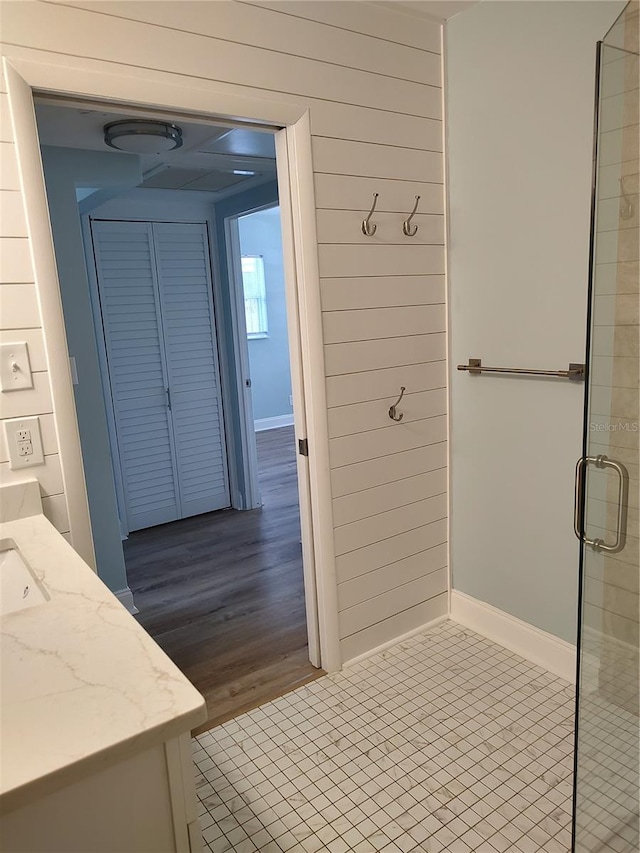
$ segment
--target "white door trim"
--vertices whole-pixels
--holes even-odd
[[[118,513],[120,528],[124,538],[128,538],[129,531],[124,484],[121,462],[122,457],[117,435],[116,420],[111,392],[106,346],[100,300],[90,214],[81,214],[81,223],[85,260],[98,356],[99,371],[107,421],[107,429],[110,446],[111,464],[114,478]]]
[[[31,75],[21,76],[5,58],[3,63],[14,135],[19,176],[25,207],[25,213],[47,359],[53,405],[56,416],[58,445],[71,542],[76,551],[95,571],[96,565],[72,379],[48,206],[33,101]]]
[[[114,64],[9,46],[3,62],[15,139],[19,174],[26,207],[27,222],[51,380],[64,487],[74,548],[94,567],[95,560],[66,337],[33,104],[33,90],[61,95],[135,105],[148,111],[168,112],[203,121],[242,120],[286,128],[276,136],[281,213],[283,218],[283,248],[290,274],[295,269],[298,295],[307,431],[311,453],[308,460],[315,559],[321,666],[331,672],[341,667],[329,459],[329,449],[310,126],[308,109],[303,105],[246,96],[234,85],[195,80],[172,73],[124,69],[114,74]]]
[[[241,255],[238,218],[242,213],[224,218],[223,226],[230,293],[231,321],[233,332],[233,348],[235,360],[236,390],[240,412],[240,445],[242,449],[242,467],[246,508],[256,508],[262,505],[259,486],[257,450],[255,436],[252,394],[250,386],[251,377],[243,294],[242,272],[238,262]]]
[[[308,556],[308,565],[317,567],[308,579],[309,584],[315,582],[321,666],[329,672],[339,670],[342,664],[339,635],[337,589],[334,543],[323,335],[312,160],[310,117],[308,109],[299,120],[276,134],[276,155],[288,313],[297,318],[299,325],[295,339],[289,322],[290,346],[299,346],[298,361],[302,382],[294,380],[294,351],[291,352],[292,384],[296,430],[300,421],[296,413],[296,406],[303,406],[306,435],[296,437],[308,439],[309,453],[307,457],[310,513],[313,527],[313,554]],[[302,399],[296,399],[296,387],[302,391]],[[306,478],[299,477],[299,482],[306,482]]]

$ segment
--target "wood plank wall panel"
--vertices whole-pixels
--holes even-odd
[[[354,577],[365,575],[372,571],[393,565],[400,569],[407,557],[426,552],[446,542],[446,519],[436,519],[436,521],[416,527],[363,547],[354,553],[338,556],[337,563],[340,575],[344,583]]]
[[[343,658],[347,660],[446,612],[446,435],[442,93],[439,25],[382,5],[336,0],[332,2],[219,2],[112,0],[20,3],[2,2],[4,50],[31,48],[42,57],[65,55],[76,67],[108,67],[115,75],[141,68],[178,73],[182,79],[209,80],[236,87],[239,94],[274,98],[310,108],[320,264],[331,459]],[[359,229],[375,191],[379,193],[376,236],[369,240]],[[400,229],[418,194],[421,198],[416,239],[405,237]],[[387,413],[402,384],[407,387],[403,422],[391,423]],[[5,237],[27,238],[21,217],[8,216]],[[19,249],[9,262],[19,276],[24,265]],[[62,516],[60,501],[51,495],[49,511],[58,519]],[[15,176],[9,164],[8,177],[16,194]],[[0,210],[16,209],[13,197]],[[7,105],[0,98],[0,117]]]
[[[363,11],[359,4],[345,0],[333,0],[329,3],[319,0],[305,0],[301,3],[294,0],[282,0],[275,2],[253,0],[253,4],[317,22],[321,22],[338,28],[369,35],[393,42],[437,53],[440,51],[440,35],[438,26],[429,26],[415,18],[395,15],[391,9],[378,6],[368,7]]]
[[[38,415],[40,422],[45,462],[28,470],[10,468],[4,430],[0,426],[0,483],[5,484],[22,481],[27,477],[35,477],[39,480],[44,512],[63,534],[69,531],[68,515],[55,427],[50,384],[37,294],[30,253],[11,124],[6,93],[1,93],[0,98],[1,143],[0,148],[0,343],[27,342],[33,381],[33,388],[2,395],[0,402],[0,420]]]

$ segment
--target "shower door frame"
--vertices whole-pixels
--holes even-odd
[[[590,405],[590,360],[592,345],[593,295],[594,291],[596,226],[597,210],[597,173],[599,149],[599,130],[600,124],[599,107],[600,101],[603,41],[598,41],[596,45],[595,70],[594,115],[591,201],[590,206],[590,225],[588,271],[586,333],[583,418],[582,460],[588,456]],[[586,502],[586,488],[576,493],[576,517],[582,519],[578,569],[577,630],[576,649],[575,704],[575,723],[573,769],[573,800],[571,830],[571,852],[575,853],[578,774],[578,729],[582,664],[584,574],[585,568],[585,557],[584,526]]]
[[[606,458],[606,466],[600,464],[600,457],[594,457],[590,442],[592,415],[591,409],[592,391],[591,382],[594,328],[594,300],[597,295],[596,270],[596,246],[598,234],[599,172],[601,154],[600,135],[602,131],[601,110],[603,95],[603,82],[604,50],[609,47],[604,39],[596,43],[594,106],[594,125],[588,273],[586,346],[585,351],[585,380],[582,455],[578,463],[576,481],[575,527],[580,540],[578,588],[578,622],[576,656],[574,761],[573,766],[573,801],[571,831],[571,852],[575,853],[578,841],[578,799],[581,779],[580,774],[580,742],[582,697],[581,690],[587,653],[584,649],[584,640],[590,628],[585,624],[585,594],[588,555],[587,546],[598,552],[601,545],[603,551],[613,553],[621,551],[625,546],[628,476],[626,465]],[[588,539],[586,535],[588,499],[586,469],[588,462],[596,462],[596,467],[610,467],[616,469],[620,478],[618,498],[616,544],[606,546],[600,539]],[[630,53],[623,48],[614,47],[622,53]],[[615,329],[619,324],[614,316],[613,324]],[[619,417],[627,416],[619,413]]]

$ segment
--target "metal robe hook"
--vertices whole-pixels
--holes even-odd
[[[397,422],[401,421],[403,417],[403,413],[397,414],[396,409],[403,397],[404,393],[406,389],[405,386],[401,386],[400,392],[401,391],[400,395],[396,401],[389,409],[389,416],[393,421]]]
[[[370,220],[375,210],[379,193],[373,193],[373,203],[369,213],[367,217],[363,220],[362,225],[362,231],[364,235],[370,237],[374,235],[377,228],[377,224],[370,224]]]
[[[415,195],[415,201],[414,208],[409,216],[403,223],[402,229],[405,236],[414,237],[418,230],[418,225],[411,227],[411,221],[415,215],[417,210],[420,199],[420,195]]]

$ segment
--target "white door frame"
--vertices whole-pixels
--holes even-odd
[[[284,193],[285,216],[280,201],[249,208],[244,212],[232,214],[224,220],[228,269],[233,290],[231,303],[234,308],[234,327],[237,332],[237,370],[240,377],[246,406],[243,420],[250,452],[243,460],[245,478],[252,501],[260,499],[251,388],[246,385],[246,379],[250,377],[250,369],[244,308],[242,274],[238,263],[241,253],[238,218],[279,205],[282,231],[282,248],[285,271],[285,290],[288,342],[296,447],[299,439],[307,438],[307,421],[301,345],[300,314],[295,266],[289,263],[293,260],[293,236],[291,232],[285,234],[285,226],[291,226],[291,204],[286,181],[279,183],[279,191]],[[321,666],[314,540],[313,535],[309,459],[297,452],[297,477],[306,611],[310,661],[315,666]],[[276,134],[278,170],[288,167],[288,155],[286,145],[286,129]],[[285,245],[287,240],[291,251],[287,252]]]
[[[127,539],[129,534],[128,519],[126,510],[125,489],[121,461],[122,457],[118,439],[114,407],[111,395],[111,386],[102,314],[101,309],[96,265],[94,255],[93,239],[90,214],[85,213],[80,216],[83,239],[83,245],[96,343],[97,347],[100,378],[106,414],[111,463],[114,479],[118,515],[122,539]]]
[[[199,121],[242,121],[283,130],[276,137],[279,190],[283,229],[286,280],[297,296],[308,447],[309,499],[312,517],[320,660],[323,669],[333,672],[341,668],[331,493],[328,431],[309,110],[305,105],[245,96],[237,86],[184,78],[177,74],[136,69],[136,74],[108,63],[48,53],[44,62],[43,53],[29,48],[7,47],[3,62],[19,172],[47,354],[72,544],[91,566],[96,566],[61,300],[32,96],[36,92],[129,105],[148,112],[158,111]],[[308,599],[312,590],[304,589]]]
[[[228,286],[230,290],[231,320],[233,332],[233,347],[235,358],[236,390],[240,411],[240,446],[242,450],[242,467],[246,508],[256,508],[262,505],[258,477],[258,464],[255,434],[250,368],[243,294],[242,273],[238,263],[241,254],[237,219],[241,214],[235,214],[225,218],[223,224],[227,265]]]

